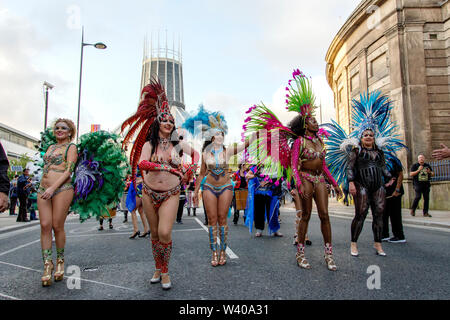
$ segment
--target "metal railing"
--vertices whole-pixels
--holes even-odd
[[[436,161],[428,162],[432,168],[433,171],[435,175],[433,176],[431,180],[432,182],[437,181],[450,181],[450,160],[438,160],[440,161]]]

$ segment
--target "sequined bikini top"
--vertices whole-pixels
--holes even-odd
[[[52,165],[58,166],[66,162],[67,153],[71,143],[67,143],[59,145],[55,144],[54,144],[49,147],[49,153],[43,156],[44,164],[43,173],[45,174],[49,172],[49,171],[53,171],[62,173],[65,172],[65,169],[51,168]],[[64,146],[67,146],[64,157],[62,153],[58,154],[54,154],[54,152],[59,148]]]
[[[219,155],[224,151],[223,147],[221,151],[217,151],[213,148],[210,153],[214,156],[214,160],[210,157],[206,157],[205,162],[207,169],[213,178],[217,181],[220,177],[224,177],[228,169],[228,165],[225,160],[221,163],[219,159]]]
[[[175,169],[180,170],[181,170],[181,158],[177,152],[176,153],[173,147],[172,149],[171,154],[168,159],[169,160],[161,160],[157,155],[157,150],[155,150],[155,153],[151,156],[150,161],[156,164],[167,165]]]
[[[300,155],[301,160],[304,161],[310,160],[314,160],[318,158],[322,160],[325,159],[326,151],[325,146],[320,138],[314,137],[315,138],[304,137],[307,138],[303,140],[302,147],[302,151]],[[316,138],[318,142],[319,141],[320,141],[323,147],[322,151],[317,151],[313,149],[309,148],[306,148],[306,140],[307,139],[313,141],[314,143]]]

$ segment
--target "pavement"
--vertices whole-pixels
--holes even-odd
[[[411,225],[432,227],[448,229],[450,230],[450,211],[429,210],[429,214],[433,217],[423,217],[422,211],[418,209],[414,217],[410,215],[410,209],[402,209],[402,220],[404,225]],[[11,216],[7,210],[6,212],[0,213],[0,234],[3,233],[33,226],[39,224],[39,220],[36,220],[28,222],[16,222],[17,215]],[[329,212],[330,216],[333,216],[349,218],[353,218],[354,214],[354,205],[346,206],[332,198],[329,198]],[[282,206],[283,209],[295,211],[294,204],[293,202]],[[69,219],[78,217],[73,214],[69,214]],[[313,210],[313,214],[317,214],[316,209],[314,204]],[[371,220],[371,214],[369,213],[366,220]],[[36,216],[39,217],[38,211],[36,211]]]

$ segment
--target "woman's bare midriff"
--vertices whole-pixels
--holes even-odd
[[[307,171],[312,174],[319,174],[322,172],[323,160],[319,158],[317,158],[313,160],[309,160],[301,162],[301,166],[299,170],[300,171]]]
[[[166,191],[170,190],[174,188],[180,184],[180,180],[179,176],[177,176],[171,173],[163,171],[151,171],[146,174],[144,172],[144,181],[147,186],[151,189],[157,191]]]
[[[45,189],[46,189],[52,186],[63,174],[62,172],[49,171],[49,172],[43,175],[41,180],[40,182],[40,186]],[[71,181],[71,180],[70,176],[63,184],[67,183]]]
[[[219,180],[216,180],[216,179],[211,176],[213,175],[208,174],[205,182],[213,186],[218,187],[228,184],[231,182],[231,179],[227,173],[225,176],[226,177],[220,177]]]

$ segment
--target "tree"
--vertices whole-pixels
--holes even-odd
[[[8,177],[10,180],[11,181],[18,172],[11,171],[11,167],[14,166],[21,166],[23,169],[26,168],[26,167],[28,163],[33,161],[32,158],[30,158],[26,153],[21,155],[20,156],[18,159],[12,159],[10,162],[10,166],[8,169]]]

